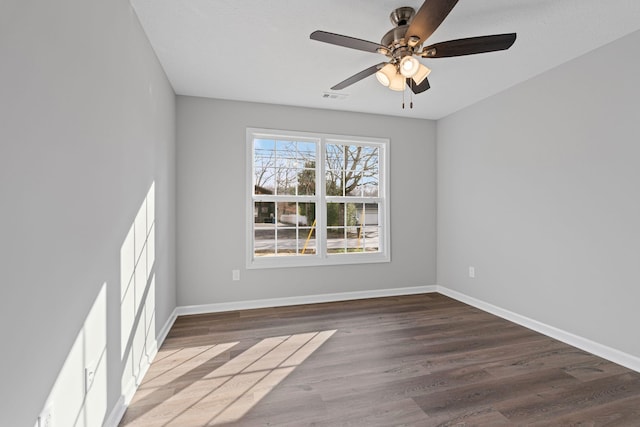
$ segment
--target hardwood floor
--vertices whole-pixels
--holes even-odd
[[[194,426],[217,425],[260,426],[470,426],[531,425],[548,426],[640,426],[640,374],[560,342],[438,294],[418,295],[180,317],[175,323],[122,420],[120,426]]]

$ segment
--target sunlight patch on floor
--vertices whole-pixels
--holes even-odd
[[[334,334],[337,330],[327,330],[265,339],[210,372],[203,372],[198,368],[208,361],[230,351],[237,343],[218,344],[214,346],[184,349],[188,354],[187,359],[172,367],[171,360],[180,357],[180,351],[161,361],[157,367],[153,366],[149,373],[152,377],[141,386],[138,397],[146,408],[137,414],[132,414],[127,426],[212,426],[240,420],[245,415]],[[194,376],[202,376],[194,381]]]

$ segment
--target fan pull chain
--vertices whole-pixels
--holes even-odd
[[[405,93],[408,85],[411,90],[410,93],[410,104],[409,102],[410,109],[413,109],[413,80],[411,79],[407,79],[409,80],[409,84],[404,86],[406,87],[402,90],[402,109],[405,109]]]
[[[406,79],[409,80],[409,84],[408,85],[411,90],[410,93],[410,107],[412,110],[413,106],[412,96],[413,94],[413,80],[411,79]],[[403,94],[403,100],[402,107],[403,109],[405,108],[405,104],[404,95],[406,90],[407,85],[405,85],[405,87],[402,92]]]
[[[412,101],[413,95],[413,89],[410,94],[410,108],[413,109],[413,99]],[[410,84],[413,86],[413,83]],[[410,81],[413,82],[413,80]]]

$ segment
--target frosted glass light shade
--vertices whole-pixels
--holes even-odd
[[[389,87],[394,76],[397,74],[395,66],[389,63],[376,72],[376,77],[379,82],[384,86]]]
[[[409,78],[413,77],[419,70],[420,63],[411,55],[406,55],[408,56],[403,57],[399,64],[399,68],[400,72],[404,77]]]
[[[396,73],[391,80],[389,85],[389,89],[396,91],[402,91],[405,89],[406,83],[406,78],[402,75],[400,73]]]
[[[416,73],[413,77],[413,81],[418,85],[423,82],[426,77],[431,73],[431,70],[427,67],[419,63],[419,67]]]

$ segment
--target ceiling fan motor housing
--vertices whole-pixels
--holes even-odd
[[[394,10],[390,15],[390,20],[396,26],[390,30],[382,37],[381,44],[389,48],[389,53],[386,55],[395,61],[399,61],[405,56],[414,54],[414,49],[418,49],[420,45],[409,46],[409,41],[405,39],[406,34],[412,19],[415,14],[415,10],[411,7],[402,7]]]
[[[390,17],[391,22],[395,26],[401,26],[408,25],[415,14],[415,10],[411,7],[400,7],[391,12]]]

